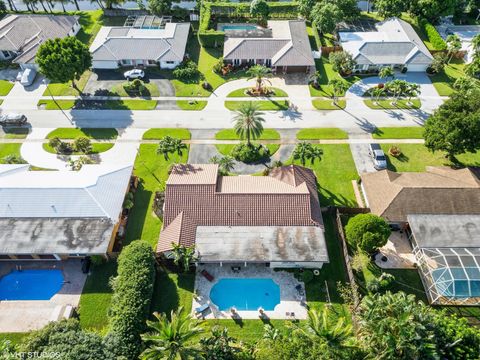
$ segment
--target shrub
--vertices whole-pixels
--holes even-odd
[[[10,154],[6,156],[1,160],[6,164],[27,164],[27,163],[21,156],[14,154]]]
[[[140,79],[134,79],[134,80],[130,82],[126,82],[123,86],[124,90],[128,93],[141,94],[145,92],[146,88],[144,82]]]
[[[434,50],[446,50],[446,44],[445,42],[438,32],[434,26],[425,19],[420,20],[420,24],[423,28],[425,33],[427,36],[429,41],[432,45]]]
[[[190,60],[185,60],[187,61],[182,62],[182,64],[173,70],[173,76],[176,78],[184,80],[192,80],[199,75],[198,67],[196,63],[194,61]]]
[[[302,281],[306,284],[310,283],[313,279],[314,276],[312,271],[308,270],[304,270],[302,274]]]
[[[155,261],[151,246],[147,242],[139,240],[132,243],[123,249],[118,259],[118,275],[114,279],[112,283],[113,293],[109,315],[109,330],[106,341],[111,351],[118,357],[122,356],[129,359],[137,358],[142,349],[142,342],[140,336],[146,329],[146,320],[149,314],[155,276]]]
[[[57,149],[60,145],[61,144],[61,140],[57,137],[53,137],[55,138],[50,139],[48,143],[50,147],[54,148],[52,149]]]
[[[391,146],[388,151],[390,155],[396,158],[400,156],[402,154],[401,149],[397,146]]]
[[[217,61],[213,67],[213,71],[218,74],[220,74],[222,73],[222,69],[224,65],[224,61],[223,57],[220,57]]]
[[[75,139],[73,146],[76,151],[85,153],[87,154],[91,152],[92,150],[92,146],[91,141],[89,138],[85,137],[79,137]]]
[[[373,214],[358,214],[349,220],[348,223],[345,227],[345,232],[347,240],[351,246],[362,250],[370,254],[386,244],[391,233],[391,231],[386,221],[382,218]]]
[[[68,154],[74,151],[71,143],[67,142],[60,141],[60,144],[56,147],[57,153],[64,154]]]
[[[268,148],[260,144],[251,144],[249,145],[245,143],[242,143],[235,146],[232,150],[230,155],[238,161],[241,161],[245,163],[250,163],[258,161],[262,159],[268,158],[270,154]]]
[[[342,75],[347,75],[351,73],[356,63],[352,56],[349,52],[345,51],[341,51],[339,52],[334,52],[330,53],[329,57],[329,61],[332,65],[333,70],[338,72]]]
[[[393,275],[389,273],[382,272],[382,273],[379,278],[376,278],[372,280],[367,284],[367,288],[368,292],[373,293],[383,292],[389,289],[394,281],[395,279],[394,275]]]

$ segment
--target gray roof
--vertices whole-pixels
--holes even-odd
[[[329,262],[323,230],[319,227],[311,226],[198,226],[196,232],[196,240],[195,247],[200,262],[241,262],[245,261],[252,262]]]
[[[16,52],[21,54],[13,61],[19,63],[26,63],[34,61],[36,53],[40,44],[49,39],[66,37],[72,29],[75,23],[77,23],[79,16],[54,15],[29,15],[13,14],[7,16],[0,21],[0,50],[6,50]]]
[[[94,61],[118,61],[124,59],[153,60],[158,61],[181,61],[184,59],[190,26],[190,23],[167,23],[164,29],[141,29],[122,27],[102,27],[90,48]]]
[[[272,59],[272,66],[311,66],[315,65],[306,29],[305,21],[301,20],[291,20],[289,21],[269,21],[268,26],[272,28],[271,37],[254,37],[252,38],[226,37],[224,48],[224,60],[245,59]]]
[[[113,222],[107,219],[89,218],[20,218],[0,218],[0,254],[50,254],[54,253],[59,254],[105,254],[107,250],[112,234],[114,226]]]
[[[414,235],[415,241],[420,248],[480,248],[480,215],[447,215],[414,214],[407,217],[411,229]]]

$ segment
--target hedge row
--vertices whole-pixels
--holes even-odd
[[[211,28],[216,25],[211,23],[211,19],[212,15],[219,17],[225,17],[239,20],[243,19],[247,20],[251,18],[250,11],[250,2],[245,3],[207,2],[202,2],[200,9],[200,21],[198,33],[199,42],[204,47],[214,47],[223,45],[225,33]],[[270,13],[269,17],[279,19],[289,19],[296,18],[298,14],[298,4],[293,2],[269,2]]]
[[[424,31],[427,36],[429,41],[432,45],[433,46],[433,50],[445,50],[446,48],[446,44],[445,42],[438,32],[434,26],[425,19],[420,20],[420,24],[423,28]]]
[[[109,315],[109,331],[106,338],[107,347],[118,357],[124,357],[128,359],[138,358],[142,348],[142,343],[140,335],[146,331],[146,320],[149,315],[155,279],[155,259],[151,246],[145,241],[136,241],[123,249],[118,259],[118,275],[113,281],[113,295]]]

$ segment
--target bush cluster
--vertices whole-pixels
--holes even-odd
[[[79,137],[75,139],[73,143],[63,141],[57,137],[56,137],[49,140],[49,146],[53,148],[59,154],[69,154],[75,151],[80,152],[87,154],[91,153],[92,149],[92,145],[90,139],[86,137]]]
[[[173,76],[178,79],[187,80],[192,80],[199,75],[198,67],[196,63],[194,61],[190,60],[186,60],[179,66],[173,70]]]
[[[132,93],[141,94],[145,92],[146,88],[144,82],[140,79],[134,79],[134,80],[130,82],[126,82],[123,86],[124,90],[128,93]]]
[[[445,42],[438,32],[434,26],[425,19],[420,20],[420,24],[423,28],[425,33],[427,36],[429,41],[432,45],[435,51],[436,50],[446,50],[446,44]]]
[[[389,226],[386,221],[382,218],[373,214],[367,213],[369,214],[359,214],[350,219],[345,227],[345,233],[347,241],[353,248],[362,250],[368,253],[372,253],[386,244],[391,233]]]
[[[263,159],[268,158],[270,155],[268,148],[260,144],[252,144],[242,143],[235,146],[232,150],[230,155],[238,161],[241,161],[245,163],[249,163],[256,162]]]
[[[113,289],[113,294],[109,316],[109,331],[106,340],[109,348],[116,356],[131,359],[137,358],[142,349],[142,343],[140,335],[146,331],[146,320],[149,315],[155,277],[155,260],[151,246],[147,242],[141,241],[136,241],[124,248],[118,259],[118,275],[113,281],[112,285]]]

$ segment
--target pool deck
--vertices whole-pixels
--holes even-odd
[[[231,265],[225,265],[221,267],[218,265],[202,265],[197,267],[195,283],[195,294],[192,305],[192,316],[197,317],[194,309],[208,302],[210,308],[203,312],[201,318],[208,319],[261,319],[260,314],[258,310],[254,311],[236,311],[235,315],[228,311],[222,311],[211,301],[209,296],[211,288],[222,278],[271,278],[280,288],[280,302],[273,311],[264,311],[264,319],[287,319],[291,320],[295,319],[302,320],[307,318],[307,310],[305,300],[305,291],[304,284],[296,279],[292,273],[284,271],[275,271],[262,265],[248,264],[247,267],[241,266],[240,272],[236,273],[231,270]],[[215,279],[210,283],[200,272],[205,268]],[[302,296],[295,288],[300,284]],[[294,313],[293,317],[287,313]]]
[[[81,272],[81,264],[79,258],[65,261],[28,261],[0,262],[0,277],[5,275],[16,269],[19,265],[24,269],[58,269],[62,270],[65,282],[60,291],[49,300],[21,301],[0,301],[0,333],[5,332],[27,332],[41,328],[51,321],[58,320],[63,317],[66,306],[70,306],[77,307],[79,302],[82,291],[86,279],[86,275]]]

